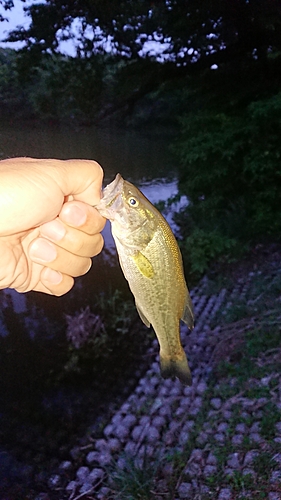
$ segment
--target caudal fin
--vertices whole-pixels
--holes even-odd
[[[163,378],[170,378],[177,377],[183,384],[188,386],[192,385],[192,379],[186,356],[184,352],[181,358],[174,359],[172,358],[167,358],[160,355],[160,364],[161,374]]]

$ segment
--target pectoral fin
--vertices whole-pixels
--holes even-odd
[[[143,313],[141,309],[137,303],[135,304],[139,315],[144,324],[149,328],[150,327],[150,323],[146,317]]]
[[[194,318],[193,309],[189,293],[187,293],[186,303],[185,304],[183,313],[181,319],[184,323],[186,323],[189,328],[192,329],[194,326]]]
[[[131,257],[135,263],[142,275],[146,277],[151,279],[153,277],[154,273],[153,267],[149,260],[140,252],[137,252],[137,253],[131,256]]]

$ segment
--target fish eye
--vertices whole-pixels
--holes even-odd
[[[128,200],[128,203],[133,207],[137,207],[139,203],[137,199],[136,198],[131,196]]]

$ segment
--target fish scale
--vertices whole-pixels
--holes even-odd
[[[110,220],[112,233],[116,246],[122,271],[135,298],[136,306],[143,322],[148,326],[152,325],[160,345],[160,363],[161,373],[164,378],[177,376],[184,384],[191,385],[191,376],[186,356],[181,344],[180,338],[179,323],[181,318],[191,329],[193,325],[193,311],[191,301],[184,277],[181,254],[178,245],[170,227],[165,219],[142,193],[132,184],[122,178],[118,173],[115,180],[104,189],[102,201],[96,207],[102,215]]]

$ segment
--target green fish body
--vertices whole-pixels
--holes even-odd
[[[191,330],[194,320],[191,301],[184,277],[181,253],[175,238],[169,225],[165,219],[144,195],[132,184],[122,178],[118,173],[115,180],[104,189],[103,197],[97,208],[103,216],[111,221],[112,234],[115,242],[121,267],[125,277],[134,296],[137,309],[142,320],[148,328],[152,324],[160,345],[160,363],[161,373],[164,378],[177,376],[185,385],[191,385],[191,375],[186,356],[181,344],[179,325],[180,319],[184,321]]]

